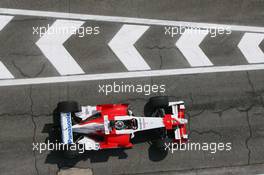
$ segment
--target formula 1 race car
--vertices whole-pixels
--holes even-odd
[[[185,107],[183,101],[169,102],[168,97],[165,96],[151,97],[144,107],[144,116],[134,116],[132,112],[128,107],[128,104],[107,104],[92,106],[81,106],[81,110],[79,110],[78,102],[70,101],[66,101],[58,103],[57,108],[60,117],[61,137],[62,144],[82,144],[86,150],[96,150],[116,148],[131,148],[133,145],[131,141],[135,136],[134,133],[149,130],[153,130],[153,134],[159,134],[158,139],[153,140],[150,142],[161,151],[165,151],[164,147],[166,142],[183,142],[187,141],[188,137],[186,130],[187,119],[184,118]]]

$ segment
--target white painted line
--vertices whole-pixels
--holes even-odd
[[[64,47],[63,44],[68,38],[72,35],[73,29],[78,29],[84,23],[83,21],[63,20],[56,20],[54,23],[47,31],[36,43],[36,44],[47,58],[61,75],[83,74],[84,74],[84,72],[79,65],[68,52]]]
[[[249,63],[264,63],[264,54],[260,48],[259,47],[260,43],[262,42],[264,38],[264,34],[250,33],[245,33],[242,38],[238,45],[239,48]]]
[[[109,46],[116,55],[124,65],[129,71],[142,70],[148,70],[152,69],[149,66],[138,52],[134,46],[134,45],[139,38],[146,32],[149,27],[149,26],[129,25],[123,25],[121,28],[108,44]]]
[[[197,28],[221,28],[230,29],[233,31],[240,31],[259,32],[264,33],[264,27],[249,26],[235,25],[215,24],[213,23],[206,23],[188,22],[182,21],[160,20],[156,19],[136,18],[130,17],[108,16],[98,15],[80,14],[74,13],[54,12],[46,11],[28,10],[18,9],[0,8],[0,14],[6,14],[17,15],[30,16],[51,17],[55,18],[76,19],[85,20],[104,21],[108,22],[129,23],[135,24],[150,25],[175,26],[183,26]]]
[[[204,30],[193,30],[187,29],[181,36],[177,42],[176,41],[176,45],[185,57],[189,63],[192,67],[205,66],[212,66],[213,64],[211,62],[199,46],[201,42],[202,42],[209,32],[210,31]]]
[[[112,73],[96,74],[76,75],[66,76],[54,77],[32,78],[24,79],[4,80],[0,80],[0,86],[4,86],[27,85],[39,84],[54,83],[72,82],[89,81],[100,80],[117,79],[121,79],[147,77],[170,76],[175,75],[179,75],[200,74],[209,73],[230,72],[241,71],[260,70],[264,70],[264,64],[255,64],[251,65],[246,65],[226,66],[204,67],[189,68],[181,69],[174,69],[158,70],[144,71],[128,72]]]
[[[7,79],[14,78],[14,77],[4,65],[0,60],[0,79]],[[13,18],[13,16],[8,16],[0,15],[0,32]]]

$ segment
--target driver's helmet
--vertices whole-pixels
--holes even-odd
[[[118,130],[126,129],[124,128],[126,127],[123,121],[119,120],[120,121],[116,121],[115,124],[115,128]]]

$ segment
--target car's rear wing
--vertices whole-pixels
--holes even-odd
[[[67,144],[72,144],[73,142],[73,135],[72,128],[71,113],[69,112],[67,113],[60,113],[61,128],[62,138],[62,143]]]

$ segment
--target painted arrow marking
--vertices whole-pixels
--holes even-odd
[[[7,79],[14,78],[14,77],[5,66],[0,60],[0,79]],[[12,20],[14,16],[7,16],[1,15],[0,18],[0,31]]]
[[[64,47],[63,44],[73,33],[73,29],[77,30],[80,27],[85,23],[83,21],[63,20],[56,20],[54,23],[47,31],[36,43],[36,44],[57,70],[61,75],[83,74],[84,74],[84,72],[78,64],[68,52]]]
[[[211,62],[199,46],[200,44],[207,35],[209,33],[208,30],[201,30],[197,31],[189,29],[186,29],[185,31],[176,43],[175,45],[176,45],[185,57],[189,63],[192,67],[205,66],[212,66],[213,64]]]
[[[134,45],[139,38],[146,32],[149,27],[149,26],[128,25],[123,25],[116,35],[112,39],[108,44],[109,46],[116,55],[124,65],[129,71],[142,70],[148,70],[152,69],[149,66],[138,52],[134,46]]]
[[[264,34],[252,33],[245,33],[242,38],[238,45],[238,47],[241,51],[249,63],[264,63],[264,54],[260,48],[259,47],[260,43],[262,42],[264,38]]]

